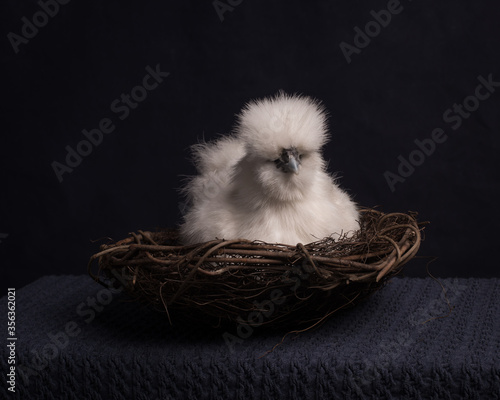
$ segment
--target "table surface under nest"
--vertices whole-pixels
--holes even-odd
[[[234,399],[271,398],[330,399],[361,398],[436,399],[461,398],[475,399],[500,398],[500,279],[439,279],[444,289],[434,279],[394,278],[385,287],[357,306],[339,312],[318,328],[297,335],[291,334],[272,352],[265,354],[281,341],[286,331],[252,331],[242,326],[221,330],[212,330],[185,323],[169,324],[166,316],[127,300],[123,294],[109,292],[86,276],[46,276],[16,292],[16,396],[9,393],[5,382],[0,386],[1,398],[44,399]],[[8,348],[2,346],[2,371],[7,371]],[[6,308],[7,298],[3,296],[2,303]],[[453,308],[450,314],[448,301]]]

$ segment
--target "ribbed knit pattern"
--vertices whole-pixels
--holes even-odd
[[[381,290],[356,307],[338,313],[318,329],[287,337],[272,353],[262,356],[280,342],[285,332],[268,332],[256,330],[246,338],[239,338],[236,328],[227,331],[239,340],[228,345],[224,339],[223,332],[186,324],[169,325],[166,316],[129,301],[125,295],[109,292],[86,276],[47,276],[17,291],[16,308],[17,363],[16,396],[8,392],[4,374],[0,388],[0,398],[41,399],[255,399],[453,399],[458,398],[477,399],[500,398],[500,279],[440,279],[447,292],[445,297],[440,285],[432,279],[394,278]],[[0,361],[3,371],[7,371],[7,349],[4,344]],[[1,304],[6,311],[7,298],[3,296]],[[449,315],[447,299],[454,309]],[[5,312],[2,326],[6,327]]]

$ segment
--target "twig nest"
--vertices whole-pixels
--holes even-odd
[[[321,321],[337,310],[360,300],[379,288],[391,277],[400,272],[402,266],[415,256],[420,246],[423,224],[416,221],[416,213],[384,213],[371,209],[361,210],[360,230],[352,236],[339,239],[326,238],[312,243],[293,246],[244,240],[218,240],[186,246],[180,245],[177,230],[164,230],[156,232],[139,231],[116,243],[102,245],[100,251],[91,257],[88,268],[90,276],[107,286],[100,273],[123,284],[126,292],[138,299],[143,300],[171,316],[171,311],[211,317],[216,321],[254,322],[254,325],[272,325],[289,322],[297,326]],[[96,276],[92,272],[92,262],[98,258],[99,272]]]

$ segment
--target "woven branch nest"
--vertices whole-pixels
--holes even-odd
[[[109,286],[109,281],[103,280],[102,275],[124,285],[125,291],[137,299],[142,300],[167,313],[169,320],[173,314],[208,317],[213,323],[228,321],[258,325],[272,325],[290,323],[296,326],[315,323],[323,320],[337,310],[358,301],[378,289],[401,269],[418,252],[424,223],[417,223],[416,213],[394,213],[386,214],[374,209],[361,210],[360,229],[352,237],[336,239],[328,238],[304,245],[293,246],[244,240],[216,240],[189,246],[181,246],[177,230],[165,230],[154,232],[139,231],[116,243],[102,245],[100,251],[91,257],[88,267],[89,274],[99,283]],[[96,276],[92,271],[92,264],[98,258],[99,270]]]

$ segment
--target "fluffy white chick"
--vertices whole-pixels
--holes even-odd
[[[180,228],[183,243],[190,244],[217,239],[246,239],[288,244],[307,243],[329,236],[338,237],[345,234],[349,235],[359,228],[357,208],[346,192],[339,188],[332,177],[325,170],[327,166],[319,151],[327,140],[326,115],[321,105],[310,98],[280,93],[274,97],[248,103],[240,113],[234,134],[214,142],[193,145],[193,153],[199,175],[189,180],[184,190],[191,205]]]

